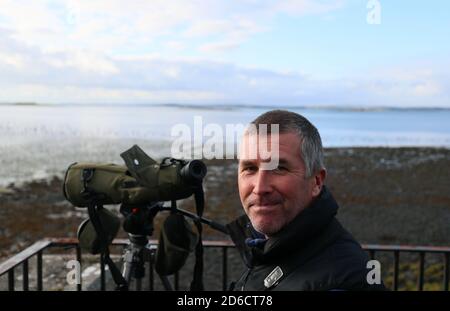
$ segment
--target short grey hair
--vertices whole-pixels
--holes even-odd
[[[291,132],[298,134],[301,141],[301,156],[304,162],[306,170],[306,177],[310,177],[314,174],[325,168],[324,161],[324,153],[320,135],[316,127],[307,119],[301,115],[287,110],[271,110],[259,116],[250,123],[255,125],[257,130],[261,124],[267,124],[267,133],[270,133],[270,124],[279,124],[279,134]]]

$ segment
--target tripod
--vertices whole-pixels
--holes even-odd
[[[157,247],[153,245],[148,245],[148,240],[146,236],[129,234],[130,243],[123,253],[123,267],[122,274],[129,287],[134,277],[136,284],[135,291],[142,291],[142,281],[145,275],[145,262],[149,262],[154,263]],[[167,276],[159,275],[160,278],[165,290],[172,291],[173,289],[169,281]]]
[[[136,207],[121,207],[121,212],[125,217],[124,227],[128,234],[130,243],[126,248],[122,257],[123,263],[122,275],[126,282],[126,288],[118,286],[117,290],[128,290],[133,278],[136,283],[135,289],[138,291],[142,290],[142,281],[145,275],[145,263],[148,262],[154,264],[156,255],[157,246],[149,244],[147,236],[151,236],[153,232],[153,217],[160,211],[169,211],[173,213],[179,213],[194,220],[198,220],[223,233],[228,234],[226,227],[220,224],[181,209],[174,207],[176,206],[166,207],[160,202],[142,208],[136,211]],[[165,290],[170,291],[174,290],[167,276],[158,274],[159,277]],[[140,222],[135,222],[134,215]]]

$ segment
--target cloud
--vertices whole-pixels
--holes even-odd
[[[233,44],[239,45],[256,33],[269,30],[270,21],[280,12],[303,15],[308,14],[318,14],[339,8],[334,1],[328,4],[319,3],[315,0],[289,1],[279,2],[271,0],[256,1],[234,1],[222,0],[218,1],[198,0],[194,1],[174,0],[170,1],[160,0],[145,1],[135,0],[124,1],[118,0],[68,0],[64,1],[44,0],[29,1],[19,0],[2,0],[0,7],[0,26],[12,31],[15,39],[28,45],[36,46],[45,51],[58,51],[78,48],[98,52],[104,52],[110,55],[117,55],[125,48],[129,50],[142,51],[159,40],[167,43],[177,41],[181,44],[190,45],[192,37],[200,39],[193,48],[210,52],[221,46],[228,47]],[[199,48],[206,46],[216,46],[216,48]]]
[[[346,1],[344,0],[333,0],[335,1],[325,0],[326,1],[320,0],[313,1],[305,0],[286,0],[284,1],[280,1],[274,4],[274,10],[292,15],[299,15],[318,14],[327,13],[341,8],[345,5]]]
[[[169,41],[165,43],[166,47],[172,50],[181,51],[185,49],[185,45],[182,41],[178,41],[174,40],[173,41]]]
[[[450,107],[450,79],[449,70],[450,66],[448,63],[434,64],[427,62],[422,63],[418,62],[414,64],[403,64],[396,67],[382,68],[373,71],[370,77],[360,77],[355,87],[363,88],[374,98],[381,103],[386,102],[391,105],[398,106],[441,106]]]
[[[236,48],[253,35],[267,30],[269,28],[258,25],[256,22],[246,18],[239,17],[239,18],[234,17],[230,19],[208,20],[200,21],[193,23],[191,27],[186,30],[183,34],[184,37],[191,38],[203,37],[210,38],[216,38],[211,41],[202,44],[197,50],[204,52],[220,52]]]
[[[4,59],[0,60],[0,82],[4,90],[0,95],[0,101],[23,100],[38,100],[31,97],[42,99],[45,93],[49,95],[47,101],[66,102],[104,102],[115,101],[130,102],[134,101],[159,102],[203,102],[207,103],[220,102],[257,102],[260,98],[275,99],[279,92],[288,94],[294,89],[302,88],[299,82],[305,78],[299,75],[278,72],[271,70],[237,66],[231,63],[204,60],[180,59],[168,59],[153,55],[147,56],[110,57],[96,53],[78,55],[76,51],[42,53],[37,47],[28,47],[10,38],[1,37],[0,47],[5,46],[21,51],[16,58],[21,59],[24,65],[19,66],[14,62]]]
[[[414,88],[413,94],[417,96],[430,96],[439,95],[442,91],[442,89],[439,83],[435,81],[428,81],[421,83],[417,84]]]
[[[120,88],[122,89],[112,88],[95,87],[65,86],[57,87],[52,85],[35,83],[37,84],[27,84],[13,85],[5,89],[0,96],[0,100],[6,102],[11,102],[11,100],[6,100],[2,97],[15,98],[12,102],[17,101],[48,103],[165,103],[170,102],[191,103],[223,101],[223,95],[209,91],[171,90],[143,90]]]
[[[14,53],[4,53],[0,52],[0,62],[13,67],[20,68],[24,68],[25,62],[23,58],[20,54]]]
[[[207,59],[177,58],[166,58],[157,54],[118,56],[113,57],[90,51],[70,50],[54,52],[43,52],[37,47],[29,46],[12,38],[10,31],[0,30],[0,84],[2,88],[0,95],[0,101],[32,101],[68,103],[156,103],[167,102],[212,104],[217,103],[238,103],[270,105],[322,105],[337,106],[342,105],[365,106],[450,106],[450,76],[444,65],[439,68],[428,65],[414,67],[410,66],[380,70],[363,77],[343,77],[338,80],[325,80],[293,71],[278,71],[264,68],[239,66],[229,62],[212,61]]]
[[[223,40],[225,41],[214,42],[203,44],[203,45],[199,47],[199,50],[203,52],[209,52],[207,53],[214,52],[221,52],[234,49],[239,46],[241,42],[240,40],[236,41],[230,40]]]
[[[283,14],[297,16],[326,14],[344,7],[345,1],[290,0],[281,2],[269,0],[215,1],[161,1],[114,0],[80,1],[42,1],[1,0],[0,14],[0,101],[87,102],[141,102],[238,103],[279,105],[308,105],[445,106],[450,107],[450,80],[448,66],[410,66],[378,72],[366,77],[344,77],[334,80],[325,80],[298,72],[283,72],[267,68],[252,68],[218,60],[213,56],[239,47],[256,34],[269,31],[273,20]],[[179,51],[191,56],[174,57]]]

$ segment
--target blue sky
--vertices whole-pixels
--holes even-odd
[[[211,1],[120,1],[116,0],[76,1],[43,1],[0,0],[0,102],[29,101],[52,103],[182,103],[215,104],[234,103],[268,105],[441,107],[450,107],[450,1],[367,0],[298,0],[276,1],[271,0]],[[380,24],[368,24],[367,17],[376,7],[380,9]]]

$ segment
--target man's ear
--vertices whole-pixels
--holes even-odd
[[[326,176],[326,171],[324,168],[314,175],[313,176],[313,182],[312,195],[313,197],[317,197],[320,193],[324,184],[324,183]]]

